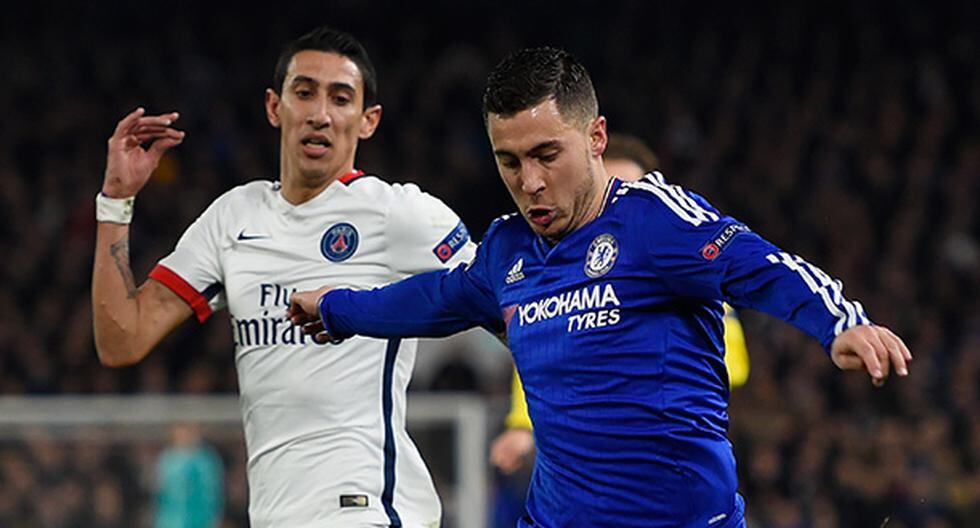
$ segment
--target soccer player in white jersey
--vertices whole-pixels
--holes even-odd
[[[138,289],[129,266],[128,237],[134,199],[165,151],[183,142],[184,133],[172,128],[178,113],[148,116],[141,107],[121,120],[109,141],[105,181],[97,199],[98,229],[92,294],[97,351],[104,365],[119,366],[140,362],[163,337],[192,315],[201,322],[225,306],[230,312],[248,456],[251,525],[257,528],[368,527],[437,527],[442,510],[428,471],[405,429],[406,389],[415,359],[415,341],[355,339],[334,350],[318,345],[284,319],[290,293],[328,283],[368,289],[421,271],[453,266],[474,256],[465,226],[446,205],[412,185],[392,185],[353,169],[357,142],[371,137],[381,118],[374,71],[364,48],[352,36],[324,27],[293,41],[282,54],[265,101],[268,121],[281,132],[279,181],[255,181],[235,188],[216,199],[186,231],[171,254],[160,261]]]

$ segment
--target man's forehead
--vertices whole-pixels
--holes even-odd
[[[299,79],[306,78],[324,84],[328,84],[340,82],[349,84],[359,90],[362,86],[363,80],[360,70],[354,61],[347,57],[337,53],[314,50],[302,50],[293,55],[288,66],[286,76],[286,83],[291,83]]]
[[[568,132],[574,132],[575,128],[563,119],[553,99],[549,99],[515,114],[508,115],[488,113],[488,132],[492,143],[497,150],[518,151],[525,151],[543,143],[558,141],[567,136]]]

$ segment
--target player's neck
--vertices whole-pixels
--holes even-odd
[[[297,169],[290,170],[284,165],[281,169],[281,193],[285,200],[294,205],[299,205],[316,197],[335,181],[339,179],[346,174],[353,172],[353,166],[347,167],[325,173],[304,173]]]
[[[556,245],[566,236],[590,223],[597,218],[603,211],[611,188],[613,179],[600,165],[596,172],[592,189],[579,210],[581,211],[577,219],[573,221],[568,230],[557,237],[544,237],[544,240],[552,247]]]
[[[580,228],[596,219],[603,211],[611,187],[612,179],[600,164],[596,170],[592,195],[589,200],[581,220],[576,229]]]

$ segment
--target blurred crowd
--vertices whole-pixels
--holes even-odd
[[[220,315],[202,326],[189,322],[138,366],[116,370],[100,367],[93,348],[89,287],[95,227],[93,197],[100,187],[107,139],[116,120],[139,104],[154,112],[178,110],[188,138],[163,163],[137,201],[131,241],[134,272],[142,278],[209,202],[231,186],[277,175],[278,134],[265,121],[262,101],[280,45],[317,24],[331,23],[362,38],[377,66],[384,116],[378,134],[360,147],[358,167],[393,181],[416,182],[457,210],[477,237],[512,205],[496,174],[478,109],[486,73],[508,52],[527,45],[559,44],[579,56],[591,71],[610,130],[635,134],[654,145],[668,178],[691,188],[788,251],[803,255],[844,282],[848,296],[861,300],[872,319],[897,330],[915,355],[911,376],[876,390],[860,375],[841,375],[811,338],[765,315],[742,312],[753,369],[747,385],[732,394],[731,430],[751,527],[974,527],[980,518],[980,83],[980,9],[968,2],[816,5],[692,6],[641,2],[475,3],[464,8],[448,2],[370,8],[348,1],[276,8],[275,13],[200,6],[12,5],[0,20],[0,103],[4,116],[0,140],[0,394],[234,392],[237,385],[229,328]],[[129,501],[149,488],[137,462],[162,446],[123,448],[78,444],[63,446],[42,439],[0,443],[0,526],[135,526],[141,518]],[[497,394],[507,391],[507,372],[484,373],[461,352],[440,368],[430,384]],[[225,500],[232,527],[243,521],[243,495]],[[241,476],[243,462],[234,447],[222,450],[226,469]],[[57,510],[78,503],[78,516],[59,520]]]

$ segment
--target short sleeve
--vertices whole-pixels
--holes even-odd
[[[225,304],[224,288],[222,282],[223,273],[220,261],[220,211],[223,200],[219,198],[187,228],[175,247],[174,251],[160,261],[149,274],[150,278],[158,281],[176,293],[192,308],[199,322],[204,322],[214,312],[224,308]]]
[[[443,268],[450,269],[473,258],[476,248],[465,225],[455,212],[437,198],[420,190],[416,185],[392,185],[392,201],[389,209],[386,233],[388,251],[387,256],[390,268],[397,279],[414,274]]]

